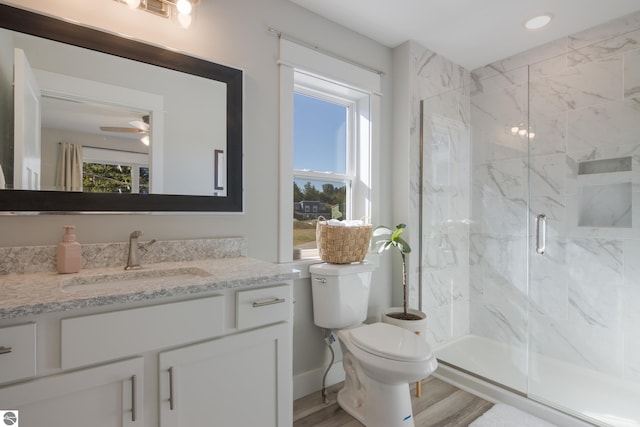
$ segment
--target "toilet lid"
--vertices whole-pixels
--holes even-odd
[[[365,351],[389,359],[403,361],[416,361],[425,360],[431,357],[431,350],[425,339],[416,335],[412,332],[396,326],[384,323],[375,323],[350,330],[351,340],[356,346]]]

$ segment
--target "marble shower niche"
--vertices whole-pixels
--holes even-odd
[[[580,194],[578,213],[578,225],[582,227],[609,227],[632,228],[632,177],[631,172],[632,158],[627,156],[622,158],[608,159],[580,162],[578,170],[578,183]]]

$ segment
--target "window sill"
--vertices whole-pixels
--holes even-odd
[[[282,265],[290,265],[292,269],[298,270],[300,273],[299,279],[306,279],[310,278],[309,267],[311,265],[320,263],[324,262],[318,257],[295,260],[291,262],[287,263],[282,263]],[[379,261],[379,254],[375,252],[369,252],[364,260],[374,264],[377,268]]]

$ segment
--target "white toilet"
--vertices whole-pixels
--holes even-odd
[[[430,348],[424,339],[405,329],[385,323],[362,325],[367,316],[371,276],[375,266],[365,263],[339,265],[323,263],[310,266],[313,299],[314,323],[320,327],[336,331],[343,348],[343,364],[346,376],[344,388],[338,393],[338,403],[347,412],[368,427],[414,427],[409,384],[429,376],[437,368],[437,361]]]

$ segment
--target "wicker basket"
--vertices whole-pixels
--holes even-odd
[[[368,224],[360,226],[348,226],[350,227],[328,225],[323,217],[319,217],[316,226],[316,239],[320,257],[322,261],[334,264],[344,264],[363,261],[369,248],[372,230],[372,225]]]

